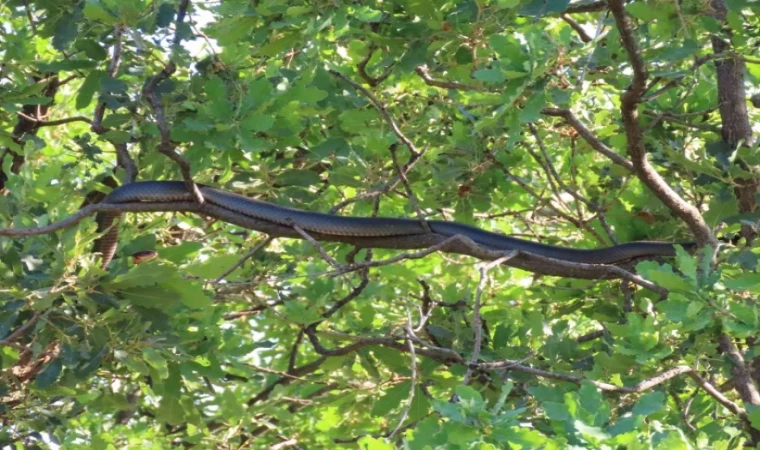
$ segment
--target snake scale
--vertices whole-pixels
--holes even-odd
[[[297,225],[305,231],[331,236],[376,237],[405,237],[429,233],[418,220],[402,218],[354,217],[324,214],[286,207],[256,200],[237,194],[203,185],[197,185],[205,200],[231,214],[261,220],[288,227]],[[661,256],[666,257],[675,255],[675,243],[648,241],[631,242],[604,248],[590,249],[578,249],[551,245],[525,240],[487,231],[471,226],[455,222],[431,220],[426,222],[432,232],[447,237],[462,235],[488,249],[500,251],[521,251],[573,263],[600,264],[616,264],[636,258]],[[115,189],[104,198],[103,203],[116,204],[143,202],[186,202],[194,200],[182,181],[148,181],[127,184]],[[115,223],[121,212],[100,212],[97,217],[98,231],[104,234],[96,241],[94,251],[101,253],[103,266],[107,266],[115,254],[118,240],[118,227]],[[694,248],[693,243],[681,243],[686,248]]]

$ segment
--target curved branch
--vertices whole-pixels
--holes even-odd
[[[640,393],[651,389],[677,376],[684,374],[690,377],[712,397],[732,412],[744,420],[748,420],[747,412],[738,405],[726,397],[716,388],[689,366],[677,366],[663,372],[631,386],[620,386],[588,379],[583,377],[552,372],[526,366],[514,361],[505,360],[491,363],[481,363],[474,366],[479,369],[487,370],[500,369],[507,369],[535,375],[541,377],[571,382],[577,384],[584,382],[590,383],[601,390],[612,392],[631,393]]]
[[[563,118],[591,147],[614,162],[632,172],[634,171],[634,167],[631,162],[617,153],[606,145],[590,130],[568,109],[552,108],[544,108],[541,112],[545,115]]]
[[[417,348],[416,353],[446,364],[463,364],[473,369],[482,370],[511,370],[534,375],[539,377],[565,381],[577,384],[588,382],[603,391],[625,393],[639,393],[647,391],[679,375],[685,375],[690,377],[712,397],[722,405],[745,421],[748,421],[748,414],[744,409],[729,399],[691,367],[682,365],[671,368],[631,386],[621,386],[589,379],[584,377],[553,372],[527,366],[518,361],[506,360],[473,364],[466,361],[462,356],[450,349],[434,347],[428,345],[425,349]],[[394,348],[402,352],[409,352],[408,348],[402,341],[392,338],[375,337],[365,338],[354,338],[352,343],[346,346],[328,350],[321,345],[314,328],[306,328],[305,332],[317,353],[324,356],[341,356],[369,346],[382,346]],[[353,336],[344,336],[350,340]]]
[[[623,0],[610,0],[609,4],[617,25],[623,46],[626,51],[633,70],[633,77],[630,87],[621,95],[621,114],[627,139],[627,149],[636,173],[645,185],[673,212],[686,223],[700,246],[710,245],[714,250],[718,248],[718,242],[697,208],[683,200],[673,188],[669,186],[648,161],[644,137],[638,118],[638,105],[647,87],[648,72],[645,63],[636,43],[631,22],[625,11],[625,6]]]

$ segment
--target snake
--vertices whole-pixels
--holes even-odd
[[[292,228],[296,225],[304,231],[327,236],[374,237],[408,237],[433,233],[446,237],[465,236],[484,248],[499,251],[519,251],[572,263],[595,264],[617,264],[638,258],[671,257],[676,255],[676,245],[680,245],[689,250],[697,247],[693,242],[675,243],[656,241],[635,241],[602,248],[582,249],[552,245],[517,238],[452,221],[431,220],[425,221],[427,228],[419,219],[402,218],[340,216],[287,207],[254,199],[235,193],[205,185],[197,184],[204,201],[224,210],[229,215],[254,219]],[[140,202],[194,202],[194,197],[187,189],[184,181],[142,181],[122,185],[110,192],[101,202],[109,204],[120,204]],[[100,237],[95,241],[94,252],[101,254],[101,263],[105,269],[116,253],[119,229],[116,223],[122,213],[117,211],[98,212],[96,220]]]

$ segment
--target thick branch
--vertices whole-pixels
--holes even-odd
[[[627,139],[627,149],[637,175],[648,188],[672,211],[687,224],[700,246],[710,245],[713,249],[717,249],[718,243],[697,208],[683,200],[665,181],[656,171],[648,161],[643,133],[638,118],[638,104],[646,89],[646,84],[648,73],[643,59],[635,41],[632,24],[626,13],[623,0],[610,0],[609,4],[617,25],[621,38],[622,44],[626,51],[633,70],[633,77],[630,87],[621,95],[621,114]]]
[[[742,354],[738,350],[729,336],[722,333],[718,340],[720,350],[728,356],[734,366],[733,372],[734,376],[734,385],[744,402],[754,405],[760,405],[760,394],[757,386],[753,380],[743,358]]]

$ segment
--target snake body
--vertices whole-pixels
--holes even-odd
[[[377,237],[411,236],[429,233],[418,220],[402,218],[368,218],[330,215],[281,206],[256,200],[230,192],[203,185],[198,185],[205,201],[238,215],[269,222],[288,227],[297,225],[305,231],[331,236]],[[598,249],[576,249],[533,242],[483,230],[479,228],[455,222],[434,220],[426,222],[432,232],[447,237],[463,235],[480,245],[491,250],[506,251],[516,250],[573,263],[600,264],[615,264],[641,257],[675,256],[675,244],[666,242],[638,241]],[[194,200],[182,181],[149,181],[128,184],[115,189],[104,198],[103,203],[118,204],[140,202],[188,202]],[[97,215],[98,230],[104,234],[96,241],[95,251],[101,253],[104,268],[115,255],[118,238],[118,227],[113,224],[122,213],[116,212],[104,212]],[[695,244],[683,242],[684,247],[691,248]]]

